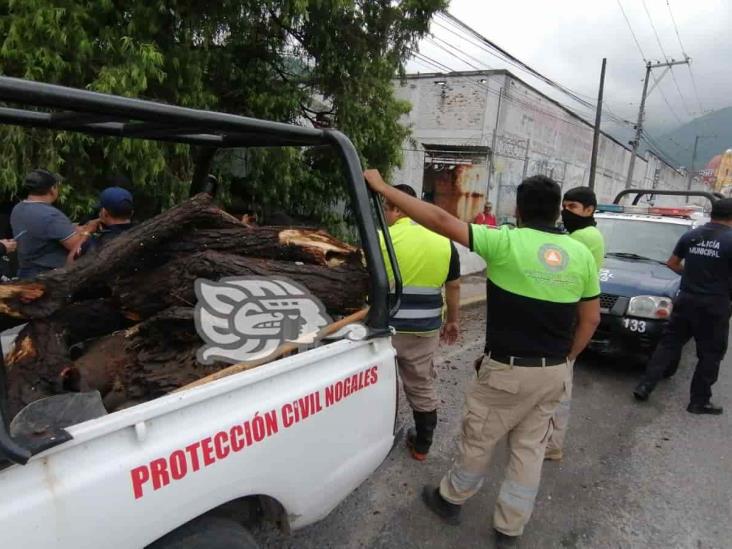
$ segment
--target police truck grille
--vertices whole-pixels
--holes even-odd
[[[610,310],[614,306],[618,299],[618,296],[613,295],[604,293],[600,293],[600,305],[602,309]]]

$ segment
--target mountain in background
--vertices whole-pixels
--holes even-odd
[[[695,136],[707,136],[712,135],[717,137],[699,139],[697,150],[695,169],[702,169],[714,156],[732,148],[732,107],[727,107],[695,119],[658,138],[655,143],[664,155],[677,166],[691,167]]]

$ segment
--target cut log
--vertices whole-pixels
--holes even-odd
[[[193,309],[184,307],[172,307],[140,324],[127,338],[127,350],[135,355],[134,367],[123,370],[119,375],[119,383],[125,390],[127,399],[138,401],[148,400],[171,392],[177,388],[221,369],[225,364],[202,365],[198,363],[196,357],[197,351],[203,343],[197,335],[193,319]]]
[[[199,278],[215,280],[231,276],[276,276],[288,277],[301,283],[322,301],[328,311],[335,314],[347,314],[363,307],[368,289],[368,276],[364,267],[346,264],[340,267],[329,267],[313,265],[304,265],[283,261],[251,258],[211,251],[182,256],[151,272],[139,273],[116,282],[113,286],[113,291],[128,318],[138,318],[143,319],[172,306],[195,306],[194,281]]]
[[[195,282],[199,279],[217,280],[235,276],[284,277],[300,283],[321,300],[331,316],[346,315],[364,307],[368,290],[368,277],[360,250],[339,241],[321,230],[289,227],[247,227],[212,204],[210,196],[200,195],[122,234],[95,253],[66,268],[45,273],[33,281],[0,284],[0,328],[31,320],[18,336],[15,349],[7,358],[8,411],[12,415],[34,400],[67,391],[99,390],[109,411],[163,395],[222,369],[224,364],[201,365],[197,361],[197,353],[202,344],[195,329],[193,310],[196,301]],[[89,299],[96,295],[105,295],[105,299]]]
[[[11,417],[24,406],[40,398],[63,392],[66,381],[62,374],[72,363],[70,348],[87,340],[99,337],[129,326],[129,322],[122,316],[117,305],[108,300],[96,300],[72,304],[46,319],[34,320],[22,329],[17,338],[13,350],[6,358],[8,397],[8,410]]]
[[[162,252],[174,256],[210,250],[249,257],[295,261],[319,265],[335,267],[347,264],[354,265],[362,265],[362,256],[359,249],[341,242],[322,230],[270,226],[260,227],[248,227],[242,226],[222,229],[204,229],[180,235],[180,239],[174,240],[162,247]]]
[[[32,282],[13,282],[0,285],[0,313],[20,323],[25,319],[44,318],[61,309],[77,291],[112,279],[127,271],[143,270],[145,266],[139,262],[142,257],[155,258],[150,252],[158,249],[160,245],[192,225],[199,227],[228,227],[242,225],[238,220],[214,206],[209,195],[201,194],[129,230],[102,248],[99,252],[80,259],[68,267],[44,273]]]

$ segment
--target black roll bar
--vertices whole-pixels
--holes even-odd
[[[719,193],[714,193],[706,191],[663,190],[655,189],[626,189],[619,192],[616,196],[613,202],[615,204],[620,204],[621,199],[625,196],[633,194],[636,195],[632,203],[633,205],[637,205],[641,197],[645,195],[683,196],[697,196],[706,198],[713,204],[717,199],[725,198]]]
[[[379,200],[366,186],[358,154],[352,143],[343,133],[251,118],[228,113],[207,111],[8,77],[0,75],[0,102],[18,106],[0,105],[0,123],[28,127],[77,132],[91,135],[154,140],[202,146],[202,164],[208,165],[219,148],[286,146],[309,147],[326,146],[335,149],[345,168],[347,190],[352,203],[369,274],[369,312],[366,322],[372,336],[389,333],[389,318],[399,305],[402,283],[394,251]],[[7,395],[3,376],[0,376],[0,456],[21,464],[26,462],[32,453],[22,447],[10,436],[4,410]],[[373,204],[384,238],[388,256],[394,275],[397,292],[396,303],[389,304],[389,286],[376,225],[371,209]],[[212,191],[207,169],[202,166],[195,175],[194,188]]]

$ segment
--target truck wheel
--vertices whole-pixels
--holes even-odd
[[[210,516],[205,516],[194,520],[180,527],[148,546],[148,549],[259,549],[257,542],[243,526],[233,520]]]

